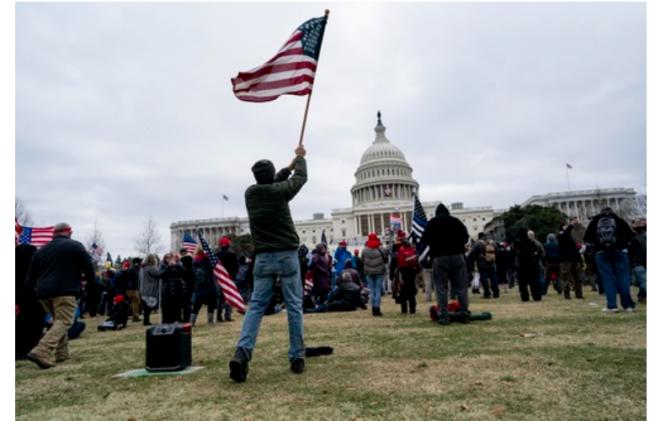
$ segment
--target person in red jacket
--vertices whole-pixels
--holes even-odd
[[[397,265],[400,287],[400,292],[401,310],[402,314],[406,314],[407,310],[413,315],[416,310],[416,300],[415,298],[417,291],[415,280],[416,275],[419,270],[419,266],[417,257],[416,250],[406,238],[402,238],[400,247],[397,253]]]

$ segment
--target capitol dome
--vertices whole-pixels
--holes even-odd
[[[413,195],[417,193],[419,185],[412,177],[412,169],[408,163],[402,151],[388,140],[385,135],[386,128],[382,123],[380,111],[377,115],[378,119],[375,129],[375,140],[362,155],[359,167],[355,173],[356,181],[351,190],[354,206],[370,203],[394,201],[412,201]]]

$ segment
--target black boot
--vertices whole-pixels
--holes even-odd
[[[384,315],[381,312],[379,307],[376,308],[376,312],[375,316],[380,316],[380,317]]]
[[[229,364],[230,372],[230,378],[236,382],[241,383],[246,381],[248,370],[248,359],[245,352],[241,348],[237,348],[234,355]]]

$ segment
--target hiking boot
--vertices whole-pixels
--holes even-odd
[[[24,357],[27,359],[35,363],[42,369],[47,369],[55,366],[51,363],[42,358],[36,354],[31,352]]]
[[[305,360],[302,358],[296,358],[291,361],[290,368],[292,372],[296,374],[300,374],[304,372],[305,368]]]
[[[229,364],[230,372],[230,378],[236,382],[239,383],[245,382],[247,377],[248,371],[248,360],[243,350],[238,347],[234,355]]]

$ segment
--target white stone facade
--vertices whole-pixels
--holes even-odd
[[[578,217],[579,220],[585,222],[599,213],[602,208],[608,206],[612,208],[618,215],[627,219],[636,215],[638,207],[635,190],[631,188],[609,188],[607,189],[601,189],[561,192],[549,193],[545,195],[536,195],[529,198],[520,205],[523,207],[529,205],[537,205],[547,207],[554,207],[570,217]]]

